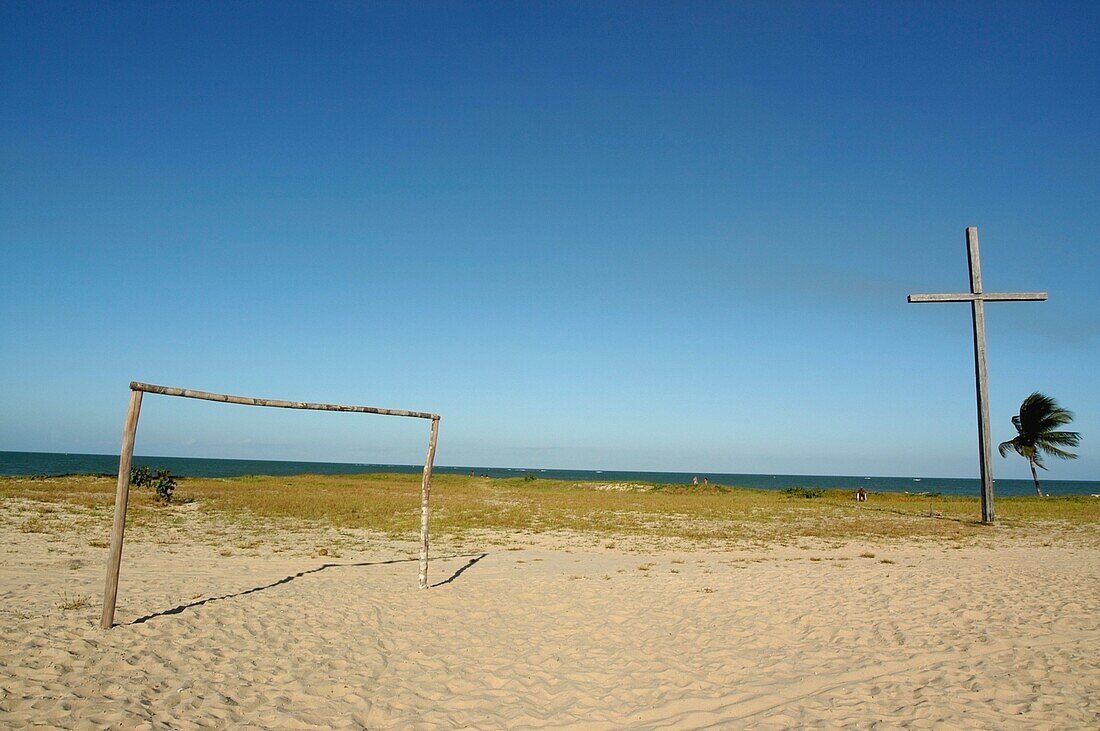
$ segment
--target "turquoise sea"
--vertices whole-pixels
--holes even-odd
[[[483,475],[496,478],[524,476],[529,473],[539,478],[615,482],[653,482],[671,484],[690,484],[694,475],[718,485],[770,489],[784,489],[790,487],[854,489],[862,486],[869,491],[902,492],[936,492],[946,495],[979,495],[978,479],[901,476],[744,474],[577,470],[518,467],[512,468],[469,466],[436,466],[435,471],[442,474]],[[229,477],[249,475],[270,475],[281,476],[303,474],[419,473],[423,465],[395,465],[194,458],[151,456],[135,456],[133,464],[170,470],[175,475],[189,477]],[[60,475],[67,474],[117,474],[118,455],[11,452],[0,452],[0,476]],[[1041,481],[1045,492],[1051,495],[1100,494],[1100,481],[1072,481],[1049,479]],[[1031,480],[996,480],[996,493],[1002,496],[1035,495]]]

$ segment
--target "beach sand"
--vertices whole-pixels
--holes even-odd
[[[74,728],[239,727],[290,728],[553,728],[848,727],[1083,728],[1100,726],[1100,553],[1092,541],[1058,540],[1026,547],[994,535],[984,546],[905,542],[729,552],[615,547],[558,536],[490,536],[437,546],[429,592],[416,590],[415,544],[344,530],[342,547],[317,555],[334,537],[320,527],[278,535],[258,546],[240,542],[228,526],[216,542],[196,528],[158,539],[138,531],[127,540],[115,629],[98,630],[106,549],[86,531],[28,532],[19,500],[10,500],[2,520],[3,560],[0,570],[0,725]]]

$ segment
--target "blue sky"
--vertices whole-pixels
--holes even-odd
[[[440,464],[730,472],[977,476],[970,313],[966,305],[907,305],[906,293],[966,290],[965,226],[979,226],[987,290],[1049,290],[1050,302],[988,306],[992,417],[997,441],[1013,436],[1009,418],[1027,393],[1042,389],[1076,412],[1082,459],[1050,465],[1055,479],[1098,479],[1100,313],[1095,284],[1100,265],[1099,7],[1089,3],[290,3],[60,4],[10,2],[0,6],[0,334],[0,450],[117,452],[130,379],[248,395],[430,410],[441,413]],[[426,425],[416,420],[263,410],[147,396],[138,437],[139,454],[412,463],[424,459]],[[998,477],[1026,477],[1023,459],[997,459]]]

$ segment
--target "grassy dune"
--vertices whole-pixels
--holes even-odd
[[[773,491],[732,488],[645,484],[626,485],[437,475],[433,481],[432,534],[460,538],[483,531],[515,533],[573,532],[606,539],[672,539],[703,546],[788,544],[806,539],[834,542],[889,539],[980,540],[995,531],[1041,542],[1053,536],[1073,535],[1096,543],[1100,519],[1100,500],[1091,497],[1003,498],[996,502],[1000,524],[994,529],[979,524],[977,498],[937,497],[876,493],[864,504],[855,503],[852,491],[826,491],[823,496],[809,499]],[[304,524],[367,529],[393,536],[412,536],[418,530],[419,476],[403,474],[384,475],[263,477],[181,480],[174,506],[159,505],[148,490],[132,490],[130,520],[136,526],[172,523],[174,512],[195,510],[237,525],[291,526]],[[114,479],[103,477],[73,476],[53,478],[0,478],[0,499],[23,498],[39,504],[42,515],[23,523],[27,532],[49,531],[50,503],[65,503],[86,516],[86,522],[103,522],[113,501]]]

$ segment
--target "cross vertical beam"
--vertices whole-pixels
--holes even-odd
[[[966,232],[970,280],[970,292],[954,294],[913,294],[908,297],[909,303],[948,302],[970,302],[972,309],[977,411],[980,460],[982,522],[989,524],[995,522],[991,432],[989,410],[988,373],[986,345],[984,303],[996,301],[1045,301],[1049,296],[1044,292],[998,293],[984,293],[981,274],[978,233],[976,227],[967,227]]]
[[[972,312],[979,444],[980,457],[981,503],[982,523],[995,523],[995,514],[993,492],[992,451],[990,424],[987,357],[985,327],[984,302],[979,296],[971,301]],[[978,232],[976,227],[967,227],[966,232],[971,290],[973,295],[981,295],[983,291],[981,274]]]

